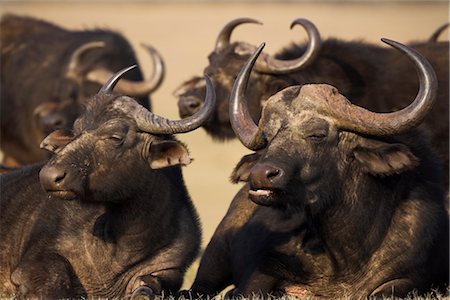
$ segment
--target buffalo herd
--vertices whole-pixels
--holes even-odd
[[[291,297],[298,299],[383,299],[435,293],[448,294],[449,276],[449,105],[449,42],[440,38],[448,23],[438,28],[426,39],[405,44],[383,38],[380,45],[334,38],[322,39],[318,28],[309,19],[294,19],[290,28],[304,28],[309,41],[289,45],[273,56],[263,52],[264,42],[258,47],[243,41],[230,41],[233,30],[242,24],[262,24],[256,19],[240,18],[229,21],[219,33],[203,75],[188,79],[175,90],[181,120],[172,120],[152,113],[150,96],[162,83],[165,71],[163,58],[152,46],[143,45],[153,60],[153,76],[143,78],[133,47],[121,33],[103,29],[71,31],[42,20],[5,13],[0,21],[1,81],[1,122],[0,149],[4,157],[0,170],[0,298],[35,299],[207,299],[218,296],[230,299]],[[174,135],[190,132],[202,126],[215,141],[236,138],[253,153],[243,156],[231,172],[231,182],[242,184],[204,251],[200,251],[201,221],[185,184],[181,168],[192,161],[187,147]],[[181,290],[187,269],[199,257],[200,261],[192,287]]]

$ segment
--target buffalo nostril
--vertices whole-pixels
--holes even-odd
[[[180,108],[183,113],[187,114],[191,114],[191,115],[198,111],[202,104],[202,101],[198,99],[189,97],[190,98],[184,98],[180,100]]]
[[[273,166],[269,164],[256,164],[252,169],[249,177],[252,189],[266,189],[283,188],[286,182],[286,178],[284,170],[281,168]]]
[[[59,190],[64,183],[67,173],[62,169],[55,167],[50,166],[46,167],[46,166],[41,169],[40,175],[40,180],[45,190]]]
[[[59,115],[51,114],[49,114],[42,117],[41,116],[41,120],[42,128],[46,131],[51,132],[58,129],[62,129],[66,124],[65,118]]]
[[[269,180],[274,178],[278,176],[280,174],[280,170],[278,169],[269,169],[267,170],[266,171],[266,176]]]
[[[188,103],[188,107],[191,109],[196,109],[201,106],[199,105],[201,104],[200,101],[195,101],[196,100],[192,101],[189,101]]]
[[[62,117],[58,116],[55,116],[48,118],[47,122],[47,126],[51,127],[49,128],[59,129],[63,126],[65,122],[64,121]]]
[[[63,181],[66,176],[66,175],[65,171],[64,173],[55,174],[54,181],[54,182],[58,184],[59,183]]]
[[[62,127],[64,123],[62,119],[55,119],[52,125],[53,125],[54,128],[58,128]]]

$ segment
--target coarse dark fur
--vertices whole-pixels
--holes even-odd
[[[23,168],[0,176],[1,189],[0,208],[0,296],[35,297],[46,299],[67,298],[94,298],[125,299],[139,287],[149,287],[151,292],[156,294],[177,292],[181,286],[185,271],[199,253],[200,231],[198,217],[184,184],[180,165],[188,163],[188,152],[183,144],[170,135],[154,135],[138,130],[135,119],[114,108],[114,103],[131,98],[110,94],[99,94],[88,101],[86,112],[75,121],[73,136],[65,131],[55,131],[42,142],[46,148],[56,153],[47,163]]]
[[[0,24],[1,77],[0,88],[1,108],[0,125],[0,147],[5,156],[4,163],[10,166],[29,164],[48,158],[48,154],[38,147],[44,137],[54,130],[64,128],[71,128],[73,122],[80,113],[82,102],[89,96],[95,95],[101,86],[95,83],[84,80],[80,83],[66,77],[67,66],[73,52],[79,47],[89,42],[98,41],[105,41],[105,48],[88,51],[82,58],[82,72],[87,72],[97,67],[104,67],[114,72],[127,66],[137,64],[137,59],[131,46],[121,34],[110,30],[100,30],[70,31],[44,21],[32,18],[7,14],[2,16]],[[128,79],[138,81],[142,80],[142,73],[138,70],[127,75]],[[137,101],[149,109],[149,99],[145,97],[138,97]]]
[[[327,299],[337,299],[344,296],[350,299],[364,299],[369,296],[403,296],[414,290],[423,293],[434,287],[448,287],[448,213],[445,209],[440,164],[426,139],[415,129],[401,135],[378,137],[359,134],[339,129],[339,122],[314,110],[314,103],[320,100],[307,91],[330,90],[327,85],[291,86],[270,98],[264,108],[260,126],[268,142],[265,148],[243,158],[234,170],[232,180],[246,182],[245,186],[238,192],[204,252],[197,275],[189,293],[214,295],[230,285],[234,285],[228,296],[287,293],[295,289],[298,296],[312,296]]]
[[[248,95],[248,108],[254,120],[258,120],[265,100],[275,93],[286,87],[297,84],[326,83],[336,87],[353,103],[376,112],[391,112],[407,106],[418,90],[418,80],[412,63],[395,49],[360,41],[347,41],[331,38],[323,41],[318,57],[303,70],[284,75],[275,75],[252,72]],[[209,65],[204,69],[213,81],[216,89],[217,107],[209,122],[202,127],[216,140],[230,139],[235,137],[230,124],[228,103],[233,83],[243,64],[254,51],[255,47],[244,42],[234,42],[218,52],[214,50],[209,56]],[[448,189],[449,141],[449,41],[440,42],[413,42],[409,45],[422,54],[432,65],[437,75],[439,88],[437,100],[432,112],[428,115],[421,127],[427,131],[442,163],[445,179],[445,184]],[[195,77],[181,85],[177,92],[180,116],[185,117],[195,112],[201,104],[205,86],[201,77]],[[306,48],[304,45],[292,44],[275,55],[278,59],[287,60],[300,57]]]

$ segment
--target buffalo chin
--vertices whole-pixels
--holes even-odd
[[[78,198],[76,193],[72,191],[68,190],[53,190],[51,191],[46,191],[49,196],[52,197],[59,198],[63,200],[70,200],[68,201],[74,200]]]

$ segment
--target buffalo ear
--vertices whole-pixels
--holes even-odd
[[[234,169],[230,177],[231,182],[234,183],[243,182],[247,182],[251,170],[255,164],[259,159],[261,155],[258,152],[243,156]]]
[[[58,152],[63,148],[70,142],[73,140],[73,133],[69,130],[64,130],[56,130],[51,133],[41,142],[40,147],[42,149],[44,149],[53,153],[57,153]]]
[[[358,161],[365,171],[374,175],[383,176],[387,176],[404,172],[413,169],[419,165],[419,159],[411,153],[409,148],[402,144],[389,144],[381,143],[375,147],[358,147],[354,149],[354,156],[357,162]]]
[[[172,166],[180,165],[184,166],[190,164],[191,160],[189,153],[187,149],[181,142],[172,140],[160,140],[152,143],[150,147],[149,164],[152,169],[159,169]]]

